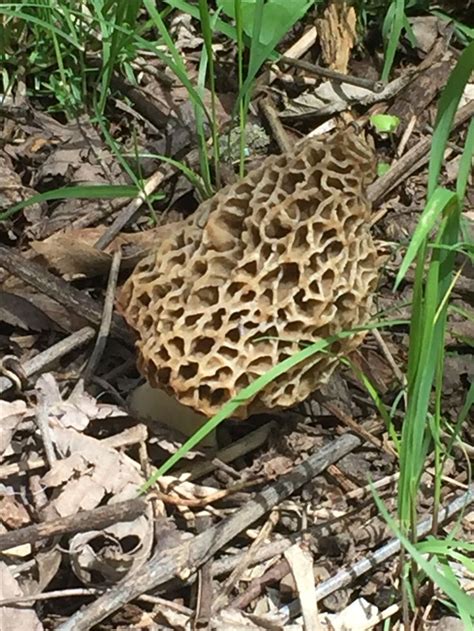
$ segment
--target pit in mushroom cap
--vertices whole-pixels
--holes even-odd
[[[305,140],[290,153],[268,157],[254,172],[205,201],[189,219],[165,226],[155,251],[139,262],[120,293],[119,309],[138,335],[139,368],[150,384],[174,395],[179,401],[210,417],[226,402],[270,368],[301,349],[301,342],[315,341],[365,323],[370,315],[372,295],[377,279],[378,256],[369,231],[370,208],[365,192],[375,173],[375,155],[363,139],[348,129],[323,140]],[[245,418],[251,413],[289,407],[303,400],[329,378],[337,361],[333,355],[321,353],[294,367],[241,406],[235,416]],[[338,355],[352,351],[364,336],[360,334],[334,342],[330,351]],[[253,340],[266,336],[273,338],[262,341]]]

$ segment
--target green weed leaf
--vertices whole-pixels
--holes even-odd
[[[385,162],[379,162],[377,165],[377,176],[380,177],[386,174],[390,169],[390,164]]]
[[[434,227],[437,220],[443,211],[452,205],[457,203],[457,194],[442,187],[438,187],[428,201],[419,221],[397,275],[395,286],[396,290],[417,254],[419,250],[423,245],[430,232]]]
[[[35,195],[11,207],[3,213],[0,213],[0,221],[5,220],[27,207],[32,205],[38,203],[63,199],[105,199],[128,198],[133,198],[140,192],[138,187],[131,185],[92,185],[90,186],[75,186],[63,187]]]
[[[262,23],[259,38],[259,43],[266,45],[279,40],[284,36],[297,20],[301,19],[312,5],[313,1],[303,0],[293,0],[289,3],[288,0],[268,0],[263,9]],[[253,28],[256,8],[257,4],[256,0],[242,0],[241,5],[243,31],[251,38],[253,34]],[[234,19],[235,19],[234,5],[234,0],[217,0],[217,6],[223,10],[225,14]]]
[[[386,133],[390,134],[395,132],[398,127],[400,123],[400,119],[396,116],[385,114],[375,114],[370,117],[370,121],[373,126],[378,133]]]
[[[471,74],[474,70],[474,41],[461,53],[454,69],[450,75],[439,101],[438,111],[435,123],[435,129],[432,139],[432,146],[430,156],[428,186],[428,197],[430,197],[437,185],[446,147],[454,118],[459,105],[460,100]]]

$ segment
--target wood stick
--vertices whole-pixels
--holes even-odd
[[[95,345],[84,372],[83,378],[85,383],[89,381],[94,373],[101,359],[106,346],[110,331],[113,316],[114,302],[122,256],[122,252],[120,246],[114,253],[111,265],[104,303],[103,313]]]
[[[319,602],[336,591],[353,583],[357,578],[374,569],[383,562],[390,558],[400,551],[401,545],[399,538],[394,538],[347,569],[343,569],[333,576],[319,584],[316,588],[316,598]],[[471,485],[466,493],[452,500],[440,513],[440,523],[445,522],[458,512],[467,508],[474,502],[474,485]],[[419,522],[416,531],[419,539],[429,534],[432,528],[433,520],[431,516]],[[295,601],[279,610],[286,613],[290,611],[291,617],[299,614],[299,601]]]
[[[432,139],[430,136],[420,141],[399,160],[394,164],[386,174],[379,178],[372,184],[368,187],[368,196],[374,207],[378,206],[385,195],[401,182],[408,178],[413,172],[428,162]],[[474,114],[474,99],[466,105],[459,109],[455,117],[451,131],[455,130],[469,120]]]
[[[132,500],[110,504],[91,510],[84,511],[65,517],[52,520],[11,531],[0,535],[0,551],[6,550],[27,543],[33,543],[41,539],[59,535],[70,534],[92,530],[101,529],[111,524],[122,521],[130,521],[145,513],[147,502],[143,499],[137,498]]]
[[[50,364],[56,361],[73,350],[79,347],[93,339],[95,332],[92,327],[84,327],[37,355],[33,358],[24,362],[21,366],[22,372],[26,378],[30,377],[39,372]],[[0,394],[2,394],[10,389],[14,384],[13,380],[7,377],[0,377]]]
[[[329,79],[330,80],[357,86],[379,93],[383,91],[385,84],[381,81],[375,81],[365,78],[337,72],[328,68],[325,68],[307,61],[286,56],[281,56],[277,62],[302,69],[312,74]]]
[[[52,298],[78,315],[82,317],[95,326],[100,326],[102,318],[102,307],[100,303],[62,279],[48,272],[45,268],[33,261],[28,260],[16,252],[14,248],[0,245],[0,266],[7,270],[13,275],[18,277],[44,294]],[[122,319],[115,314],[111,326],[111,333],[129,345],[133,346],[130,333]]]
[[[233,538],[266,513],[332,464],[361,444],[360,439],[350,434],[346,434],[323,447],[275,483],[259,493],[236,513],[215,526],[178,546],[159,552],[137,571],[132,573],[89,606],[77,612],[67,621],[58,627],[58,631],[86,631],[141,594],[157,587],[175,577],[185,580]]]

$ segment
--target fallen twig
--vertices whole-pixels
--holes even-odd
[[[89,327],[84,327],[55,344],[46,350],[40,353],[33,358],[24,362],[21,366],[22,373],[28,378],[38,373],[51,364],[73,350],[93,339],[95,332],[93,328]],[[0,376],[0,394],[2,394],[15,385],[15,380],[4,376]]]
[[[47,395],[38,387],[37,400],[38,398],[36,413],[36,423],[41,434],[46,460],[49,467],[52,467],[57,460],[57,458],[53,442],[53,433],[49,423],[49,408],[47,400]]]
[[[172,495],[162,492],[154,492],[153,495],[166,504],[196,508],[203,508],[223,499],[229,497],[238,492],[266,481],[264,477],[259,477],[259,478],[237,482],[228,488],[219,490],[205,497],[199,498],[184,498],[176,495]]]
[[[161,184],[173,176],[177,171],[177,167],[167,163],[160,166],[156,172],[145,181],[143,189],[135,199],[129,204],[121,210],[113,222],[96,242],[94,246],[98,249],[105,249],[123,229],[129,223],[135,219],[147,197],[153,193],[158,187]],[[193,164],[198,160],[198,150],[191,150],[186,156],[186,161]]]
[[[175,469],[174,474],[178,480],[194,480],[204,476],[215,470],[219,466],[219,462],[224,463],[229,463],[243,456],[256,449],[265,443],[272,431],[277,428],[277,424],[272,421],[253,431],[227,446],[220,449],[212,460],[204,460],[188,464],[185,470]]]
[[[40,292],[52,298],[92,324],[96,326],[100,325],[103,309],[101,304],[64,280],[52,274],[40,265],[25,258],[16,252],[14,248],[0,245],[0,266],[7,270],[13,275],[18,277],[28,284],[34,287]],[[123,342],[133,346],[130,333],[122,319],[114,314],[111,326],[111,333],[120,338]]]
[[[361,77],[356,77],[352,75],[345,74],[326,68],[320,66],[307,61],[286,56],[281,56],[277,62],[280,63],[300,68],[312,74],[340,83],[344,83],[364,88],[376,93],[380,93],[384,90],[385,84],[380,81],[375,81]]]
[[[132,500],[110,504],[91,510],[84,511],[65,517],[52,520],[11,531],[0,535],[0,551],[6,550],[27,543],[32,543],[44,538],[66,534],[70,534],[92,530],[101,529],[111,524],[122,521],[131,521],[145,512],[147,503],[144,499],[137,498]]]
[[[198,572],[197,591],[198,589],[197,597],[196,612],[193,623],[193,629],[208,629],[211,617],[214,598],[214,587],[212,579],[211,566],[211,562],[209,558],[201,567]],[[202,515],[197,518],[197,530],[201,533],[212,526],[212,519],[210,515]]]
[[[239,533],[297,490],[336,461],[360,445],[361,441],[355,436],[347,434],[323,447],[275,483],[262,491],[236,513],[219,524],[176,547],[159,552],[138,571],[131,574],[88,607],[77,612],[67,621],[58,627],[58,631],[85,631],[90,628],[139,595],[164,583],[174,577],[178,577],[184,580],[199,568],[208,559]]]
[[[102,318],[97,337],[95,346],[87,364],[83,377],[85,384],[89,381],[96,369],[104,352],[109,334],[112,321],[115,295],[122,256],[120,247],[114,253],[110,269],[109,276],[105,298]]]
[[[279,117],[279,114],[270,96],[265,96],[259,102],[259,106],[264,114],[273,133],[274,137],[282,152],[291,151],[293,145],[287,134]]]
[[[394,538],[380,548],[363,559],[354,564],[351,568],[342,570],[329,579],[319,584],[316,588],[316,599],[320,601],[336,591],[351,584],[356,579],[396,554],[400,551],[401,545],[400,540]],[[474,485],[471,485],[468,491],[449,503],[447,507],[440,511],[439,518],[439,523],[446,521],[462,509],[467,508],[470,504],[474,502]],[[418,539],[425,536],[432,530],[432,517],[428,517],[419,523],[417,529],[417,533]],[[280,610],[280,611],[292,617],[299,615],[299,601],[294,601]]]
[[[396,186],[406,179],[415,171],[428,162],[432,139],[430,136],[421,140],[399,160],[393,164],[388,172],[368,187],[368,197],[374,206],[379,205],[385,195],[389,192]],[[451,130],[452,132],[469,120],[474,114],[474,99],[463,107],[459,109],[455,117]]]
[[[251,580],[244,592],[238,595],[230,604],[231,608],[243,609],[251,602],[261,594],[266,584],[277,582],[290,573],[290,567],[286,558],[283,558],[274,565],[261,576]],[[292,547],[289,544],[286,549]]]
[[[56,590],[23,596],[19,596],[0,600],[0,607],[25,603],[75,597],[83,598],[89,596],[95,596],[103,594],[105,590],[100,588],[69,588],[71,589]],[[138,597],[138,600],[155,605],[159,605],[162,608],[178,612],[191,618],[194,612],[190,609],[172,601],[168,601],[157,596],[144,594]]]
[[[255,554],[261,546],[263,542],[268,538],[278,521],[279,515],[278,511],[274,510],[270,515],[267,521],[261,529],[255,540],[251,544],[240,559],[238,563],[224,584],[219,595],[214,604],[214,612],[218,611],[225,606],[232,591],[245,571],[249,566]]]

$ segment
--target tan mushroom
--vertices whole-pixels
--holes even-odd
[[[179,401],[210,418],[223,404],[270,368],[301,349],[301,342],[315,341],[362,324],[369,319],[379,260],[369,230],[370,209],[365,189],[375,176],[375,156],[364,140],[348,129],[323,140],[308,140],[297,145],[292,153],[271,156],[245,178],[223,189],[202,204],[190,219],[166,226],[154,252],[141,260],[124,286],[119,299],[119,309],[138,335],[139,369],[151,385],[175,396]],[[333,343],[330,354],[318,354],[278,378],[238,410],[238,418],[246,418],[250,413],[288,407],[303,400],[328,379],[337,361],[334,355],[346,354],[357,346],[364,335],[359,334]]]

